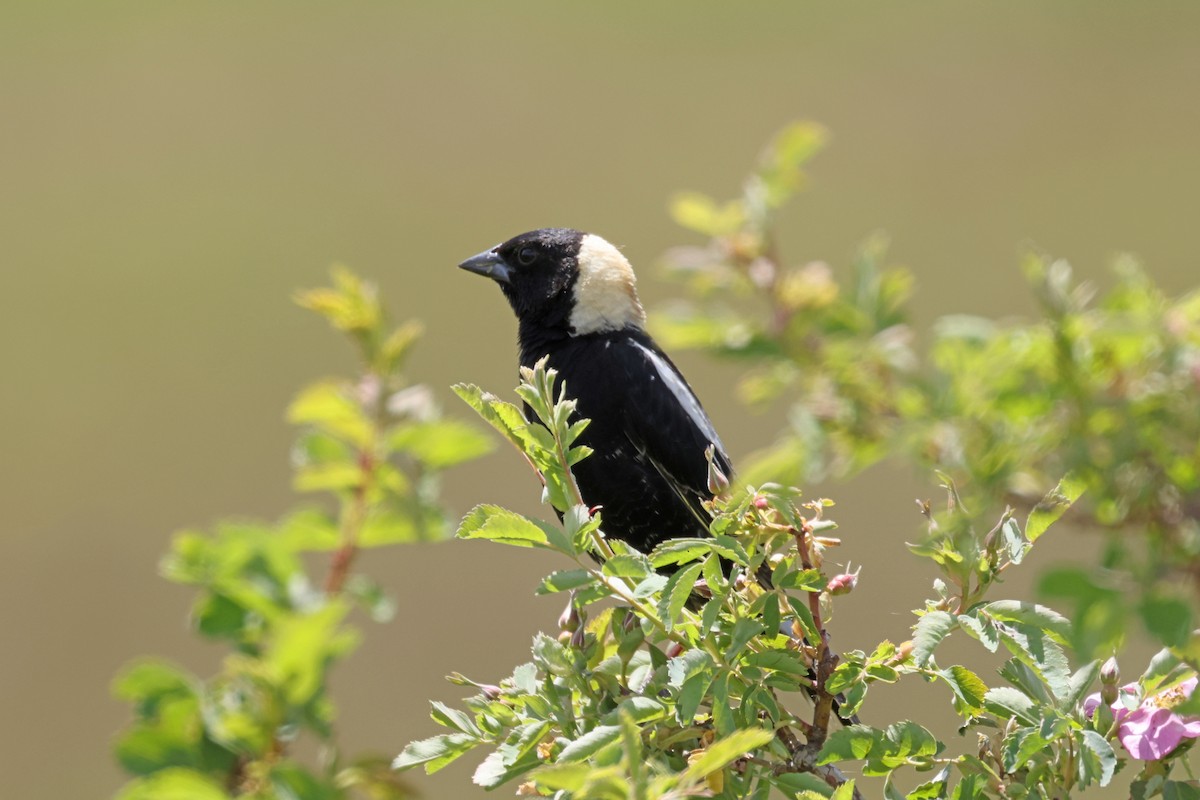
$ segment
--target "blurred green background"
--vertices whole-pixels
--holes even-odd
[[[136,654],[160,653],[205,672],[221,655],[187,634],[188,592],[155,576],[170,533],[226,516],[276,517],[292,503],[283,408],[294,390],[314,375],[352,369],[349,348],[288,300],[294,289],[319,283],[336,260],[379,282],[395,316],[421,316],[429,329],[414,366],[454,414],[466,415],[445,387],[466,379],[500,392],[515,384],[515,325],[496,288],[453,269],[458,260],[525,229],[558,224],[593,230],[622,245],[639,270],[649,306],[672,296],[653,266],[665,248],[690,239],[667,220],[666,199],[680,188],[730,196],[760,147],[786,121],[811,117],[833,130],[833,147],[814,164],[812,190],[786,213],[784,249],[795,262],[819,258],[844,267],[859,240],[878,227],[892,232],[894,257],[918,274],[917,323],[954,310],[1004,316],[1033,310],[1016,268],[1019,246],[1034,241],[1102,282],[1112,254],[1131,250],[1172,293],[1197,284],[1200,103],[1200,5],[1122,3],[696,3],[81,2],[6,0],[0,7],[0,335],[4,576],[0,581],[0,793],[9,798],[107,796],[123,779],[110,761],[109,739],[128,714],[106,688],[117,667]],[[530,635],[555,623],[558,601],[534,599],[531,588],[553,559],[471,542],[372,552],[363,565],[398,597],[401,612],[390,626],[368,628],[366,644],[336,676],[347,748],[397,752],[408,739],[433,733],[425,701],[461,695],[441,678],[453,669],[494,680],[525,658]],[[918,522],[910,501],[935,491],[927,477],[874,471],[847,487],[812,487],[838,499],[847,559],[864,563],[863,584],[834,622],[841,647],[904,635],[930,577],[901,555]],[[539,514],[535,484],[506,448],[448,477],[448,499],[458,512],[484,500]],[[693,356],[680,359],[735,457],[767,442],[780,421],[745,415],[730,396],[730,369]],[[429,779],[411,778],[431,798],[475,797],[466,764]],[[1027,571],[1080,548],[1067,540]]]

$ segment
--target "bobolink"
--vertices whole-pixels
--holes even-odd
[[[531,367],[544,356],[577,401],[577,415],[592,420],[577,442],[592,448],[593,454],[572,468],[585,503],[601,507],[604,533],[646,553],[667,538],[707,535],[710,518],[702,503],[711,496],[706,448],[714,447],[713,466],[728,478],[732,473],[729,458],[713,425],[690,386],[673,363],[644,330],[645,314],[638,298],[633,270],[619,250],[601,237],[571,229],[551,228],[526,232],[460,263],[460,268],[495,279],[517,315],[521,366]]]

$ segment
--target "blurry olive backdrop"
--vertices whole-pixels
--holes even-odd
[[[840,268],[866,233],[881,227],[893,234],[893,256],[918,274],[918,324],[952,310],[1001,315],[1032,311],[1015,264],[1021,243],[1035,242],[1102,281],[1112,253],[1131,250],[1174,293],[1199,279],[1200,6],[1169,3],[829,3],[84,2],[6,0],[0,7],[0,489],[4,568],[0,584],[0,794],[9,797],[104,797],[120,783],[108,747],[127,710],[107,696],[110,677],[132,655],[158,652],[205,672],[221,654],[187,635],[188,592],[155,576],[170,533],[224,516],[277,517],[291,502],[284,405],[307,378],[352,367],[349,348],[288,298],[341,260],[379,283],[396,316],[420,316],[429,328],[414,365],[454,414],[467,414],[445,387],[464,379],[504,392],[514,384],[515,324],[496,287],[454,269],[459,260],[519,231],[553,224],[588,228],[622,245],[640,271],[647,305],[667,300],[673,288],[656,280],[656,256],[688,238],[664,213],[668,196],[681,188],[730,195],[760,147],[785,121],[811,117],[832,129],[834,145],[815,162],[812,190],[786,213],[785,250],[793,261],[823,259]],[[494,680],[524,658],[533,632],[553,625],[559,602],[532,598],[533,581],[553,565],[548,557],[471,542],[372,551],[363,565],[399,598],[399,615],[390,626],[367,626],[366,644],[336,676],[347,745],[396,753],[408,739],[433,733],[425,700],[461,696],[440,678],[451,669]],[[911,498],[934,493],[926,476],[872,472],[849,487],[812,487],[838,499],[848,558],[865,564],[862,586],[834,624],[842,647],[902,636],[930,578],[904,558],[902,540],[917,528]],[[538,514],[536,486],[508,448],[448,476],[447,499],[458,512],[484,500]],[[745,416],[730,395],[731,368],[691,356],[680,359],[735,457],[767,441],[780,420]],[[467,764],[430,779],[412,776],[430,798],[474,797]]]

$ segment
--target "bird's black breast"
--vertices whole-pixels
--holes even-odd
[[[707,514],[701,503],[708,496],[706,447],[716,445],[718,465],[730,475],[729,461],[712,425],[686,381],[648,335],[636,328],[546,341],[523,342],[521,364],[529,367],[545,355],[566,386],[566,394],[577,401],[576,415],[592,420],[577,442],[591,448],[594,453],[573,468],[585,503],[601,507],[604,532],[646,552],[666,538],[707,535]]]

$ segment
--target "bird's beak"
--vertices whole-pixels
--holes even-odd
[[[489,277],[498,282],[506,284],[510,283],[510,277],[511,269],[507,262],[493,249],[478,254],[460,263],[459,267],[470,272]]]

